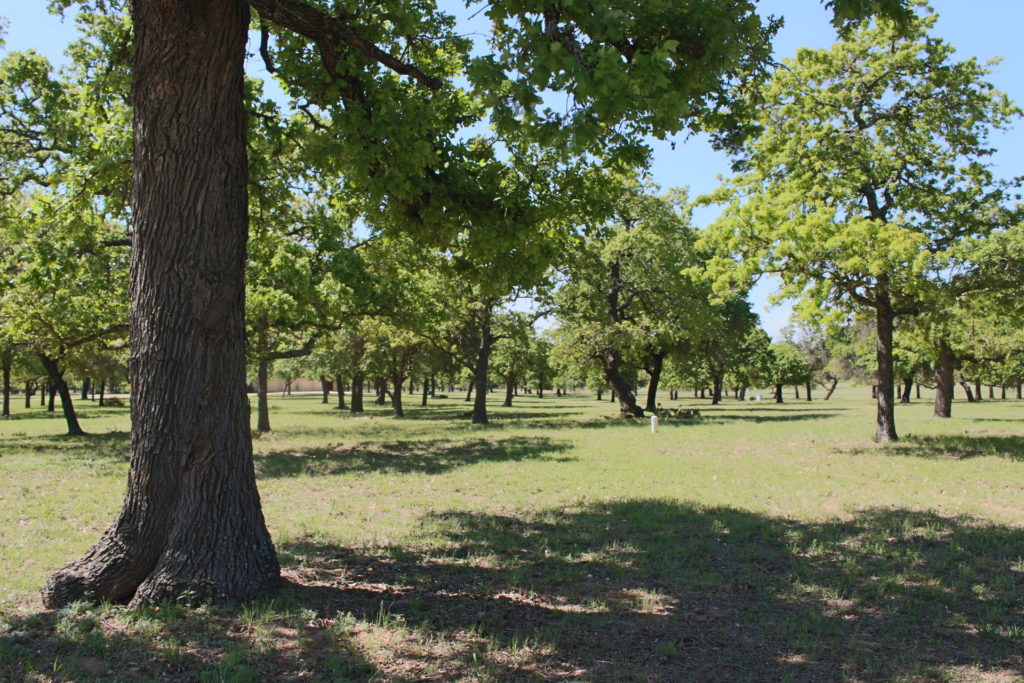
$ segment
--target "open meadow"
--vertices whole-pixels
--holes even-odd
[[[1024,403],[1016,400],[956,403],[951,420],[933,419],[929,397],[896,407],[901,442],[882,446],[871,443],[875,406],[864,387],[845,386],[829,401],[725,402],[721,407],[690,399],[670,403],[702,410],[699,420],[664,420],[654,435],[647,422],[610,419],[618,407],[590,396],[518,396],[512,409],[499,407],[501,394],[492,394],[491,425],[472,426],[462,397],[433,400],[425,409],[411,396],[404,420],[368,400],[366,414],[354,417],[310,395],[271,399],[272,431],[253,440],[263,509],[283,565],[284,583],[277,598],[232,610],[171,604],[143,609],[79,604],[45,612],[37,595],[48,574],[93,544],[119,511],[127,475],[128,409],[79,404],[86,437],[68,438],[60,414],[20,408],[0,428],[0,680],[79,681],[453,680],[482,681],[893,680],[1024,681]]]

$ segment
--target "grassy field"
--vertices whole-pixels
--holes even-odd
[[[663,422],[655,435],[646,423],[609,419],[614,407],[591,396],[517,398],[514,408],[502,408],[495,392],[490,426],[469,425],[467,404],[458,398],[440,399],[398,421],[378,406],[355,418],[312,396],[273,398],[270,406],[274,432],[254,440],[264,511],[283,563],[285,582],[277,598],[229,610],[168,605],[144,610],[80,604],[57,612],[44,612],[36,596],[48,573],[85,550],[115,517],[125,485],[128,444],[126,409],[80,405],[86,437],[65,438],[61,418],[34,408],[0,424],[0,680],[81,681],[445,680],[498,681],[882,680],[1024,681],[1024,402],[956,403],[952,420],[933,420],[927,400],[896,409],[902,442],[883,447],[872,444],[874,408],[864,387],[842,388],[830,402],[672,402],[703,410],[700,420]]]

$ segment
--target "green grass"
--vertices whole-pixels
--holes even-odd
[[[92,544],[118,511],[127,473],[127,410],[83,407],[84,438],[63,437],[63,421],[35,407],[0,425],[0,680],[475,680],[865,680],[1024,681],[1024,402],[956,403],[952,420],[931,419],[927,400],[898,407],[899,444],[872,445],[874,407],[863,388],[853,387],[824,402],[671,402],[703,411],[700,420],[663,421],[656,435],[646,423],[610,419],[613,407],[590,396],[517,398],[514,408],[491,407],[492,425],[472,426],[461,398],[441,399],[399,421],[373,405],[363,417],[352,417],[312,396],[272,398],[272,432],[253,441],[265,514],[282,560],[286,582],[277,598],[231,611],[170,605],[145,610],[78,605],[56,612],[43,611],[36,595],[47,574]]]

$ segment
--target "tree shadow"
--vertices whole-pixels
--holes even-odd
[[[292,680],[353,681],[377,679],[382,672],[363,657],[346,634],[329,633],[306,613],[285,613],[277,601],[250,604],[238,610],[206,608],[195,610],[172,604],[134,610],[123,607],[91,607],[81,602],[60,610],[5,618],[0,626],[0,680],[93,681],[237,681]]]
[[[30,435],[18,435],[4,438],[0,441],[3,445],[4,455],[15,453],[48,454],[58,453],[62,458],[78,460],[128,462],[130,455],[130,432],[111,431],[104,433],[89,433],[78,436],[69,436],[65,434]]]
[[[940,459],[966,459],[990,456],[1019,462],[1024,460],[1024,437],[997,435],[964,434],[960,435],[910,435],[897,442],[885,445],[884,450],[887,454],[910,457]]]
[[[847,521],[801,522],[725,507],[704,507],[670,501],[632,499],[557,507],[517,516],[456,511],[423,517],[423,533],[434,540],[428,546],[348,547],[324,542],[320,534],[278,544],[286,578],[280,595],[271,603],[232,610],[189,610],[169,604],[115,624],[92,623],[57,612],[6,618],[0,633],[0,678],[52,671],[52,679],[313,680],[687,681],[692,680],[1014,680],[1024,676],[1024,529],[901,509],[867,509]]]
[[[457,512],[425,518],[424,524],[448,540],[443,549],[423,552],[397,547],[376,552],[336,546],[309,539],[282,545],[291,598],[333,613],[348,612],[369,621],[386,612],[406,624],[418,624],[425,641],[469,633],[485,640],[492,664],[502,668],[498,680],[549,680],[578,677],[588,680],[882,680],[904,676],[981,678],[986,673],[1024,676],[1024,565],[1020,559],[1024,530],[908,510],[868,509],[849,522],[801,523],[728,508],[707,508],[652,500],[633,500],[551,510],[522,518]],[[468,660],[448,665],[465,669]]]
[[[530,460],[569,461],[576,458],[557,455],[572,449],[572,443],[541,437],[517,437],[497,440],[479,439],[463,442],[453,442],[440,439],[384,442],[370,441],[350,445],[340,444],[323,448],[307,448],[299,450],[273,452],[255,455],[257,476],[264,478],[288,477],[302,475],[329,475],[372,472],[377,473],[413,473],[440,474],[457,468],[485,462],[502,462]]]

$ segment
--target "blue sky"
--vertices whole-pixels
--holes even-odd
[[[956,47],[959,58],[975,56],[984,61],[999,56],[1002,60],[989,79],[1019,104],[1024,105],[1024,44],[1019,27],[1024,26],[1024,3],[1006,0],[932,0],[931,5],[939,15],[935,33]],[[717,176],[728,173],[728,159],[712,150],[704,139],[677,137],[674,150],[668,142],[655,142],[651,175],[661,187],[689,186],[692,197],[713,190],[718,184]],[[60,61],[63,48],[75,35],[73,21],[47,14],[47,0],[0,0],[0,14],[9,20],[5,38],[8,50],[34,49],[56,61]],[[799,47],[823,47],[835,41],[835,35],[828,22],[829,14],[816,0],[760,0],[761,13],[785,17],[786,24],[775,41],[775,54],[778,59],[793,55]],[[1023,121],[1012,130],[993,137],[993,144],[1000,150],[993,161],[999,176],[1024,175],[1024,125]],[[763,282],[752,293],[752,300],[766,330],[774,336],[787,321],[790,311],[788,305],[767,308],[767,298],[774,288],[773,282]],[[458,15],[466,14],[460,3],[442,0],[439,4],[453,7]],[[711,220],[714,216],[706,212],[696,216],[698,224]],[[254,76],[268,77],[253,60]]]

